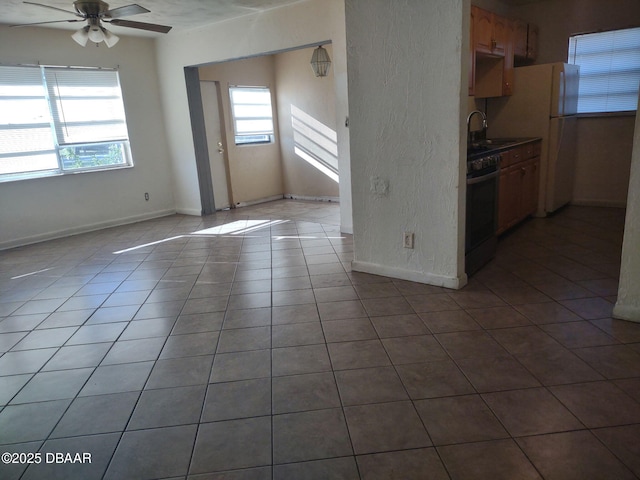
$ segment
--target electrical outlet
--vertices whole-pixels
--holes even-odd
[[[414,247],[414,233],[412,232],[404,232],[403,235],[403,247],[409,249],[413,249]]]
[[[146,191],[144,195],[145,201],[149,201],[149,193],[147,192]]]

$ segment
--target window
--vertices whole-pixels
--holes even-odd
[[[132,165],[124,109],[117,70],[62,67],[0,66],[0,181],[13,180],[43,176],[128,166]]]
[[[568,62],[580,65],[580,79],[578,109],[578,113],[617,112],[622,111],[636,111],[638,103],[638,92],[640,81],[640,28],[620,30],[570,36],[569,43]]]
[[[274,129],[270,90],[265,87],[247,87],[235,86],[229,88],[230,94],[235,133],[235,144],[240,145],[270,143],[274,141]]]

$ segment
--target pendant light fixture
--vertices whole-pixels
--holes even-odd
[[[310,63],[316,77],[323,77],[327,76],[331,62],[327,51],[322,46],[318,46],[314,51],[312,55],[312,58]]]

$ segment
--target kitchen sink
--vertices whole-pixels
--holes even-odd
[[[512,144],[518,143],[518,139],[506,138],[498,138],[494,139],[488,139],[482,140],[476,143],[472,144],[472,148],[476,148],[476,146],[480,148],[490,149],[495,148],[500,148]]]
[[[519,138],[493,138],[489,139],[484,139],[473,142],[467,146],[467,157],[475,156],[484,152],[488,152],[493,150],[502,149],[529,139]]]

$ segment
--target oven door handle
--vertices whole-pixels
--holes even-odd
[[[489,174],[478,177],[467,179],[467,185],[471,185],[483,182],[494,178],[499,176],[500,174],[500,170],[496,170],[496,171]]]

